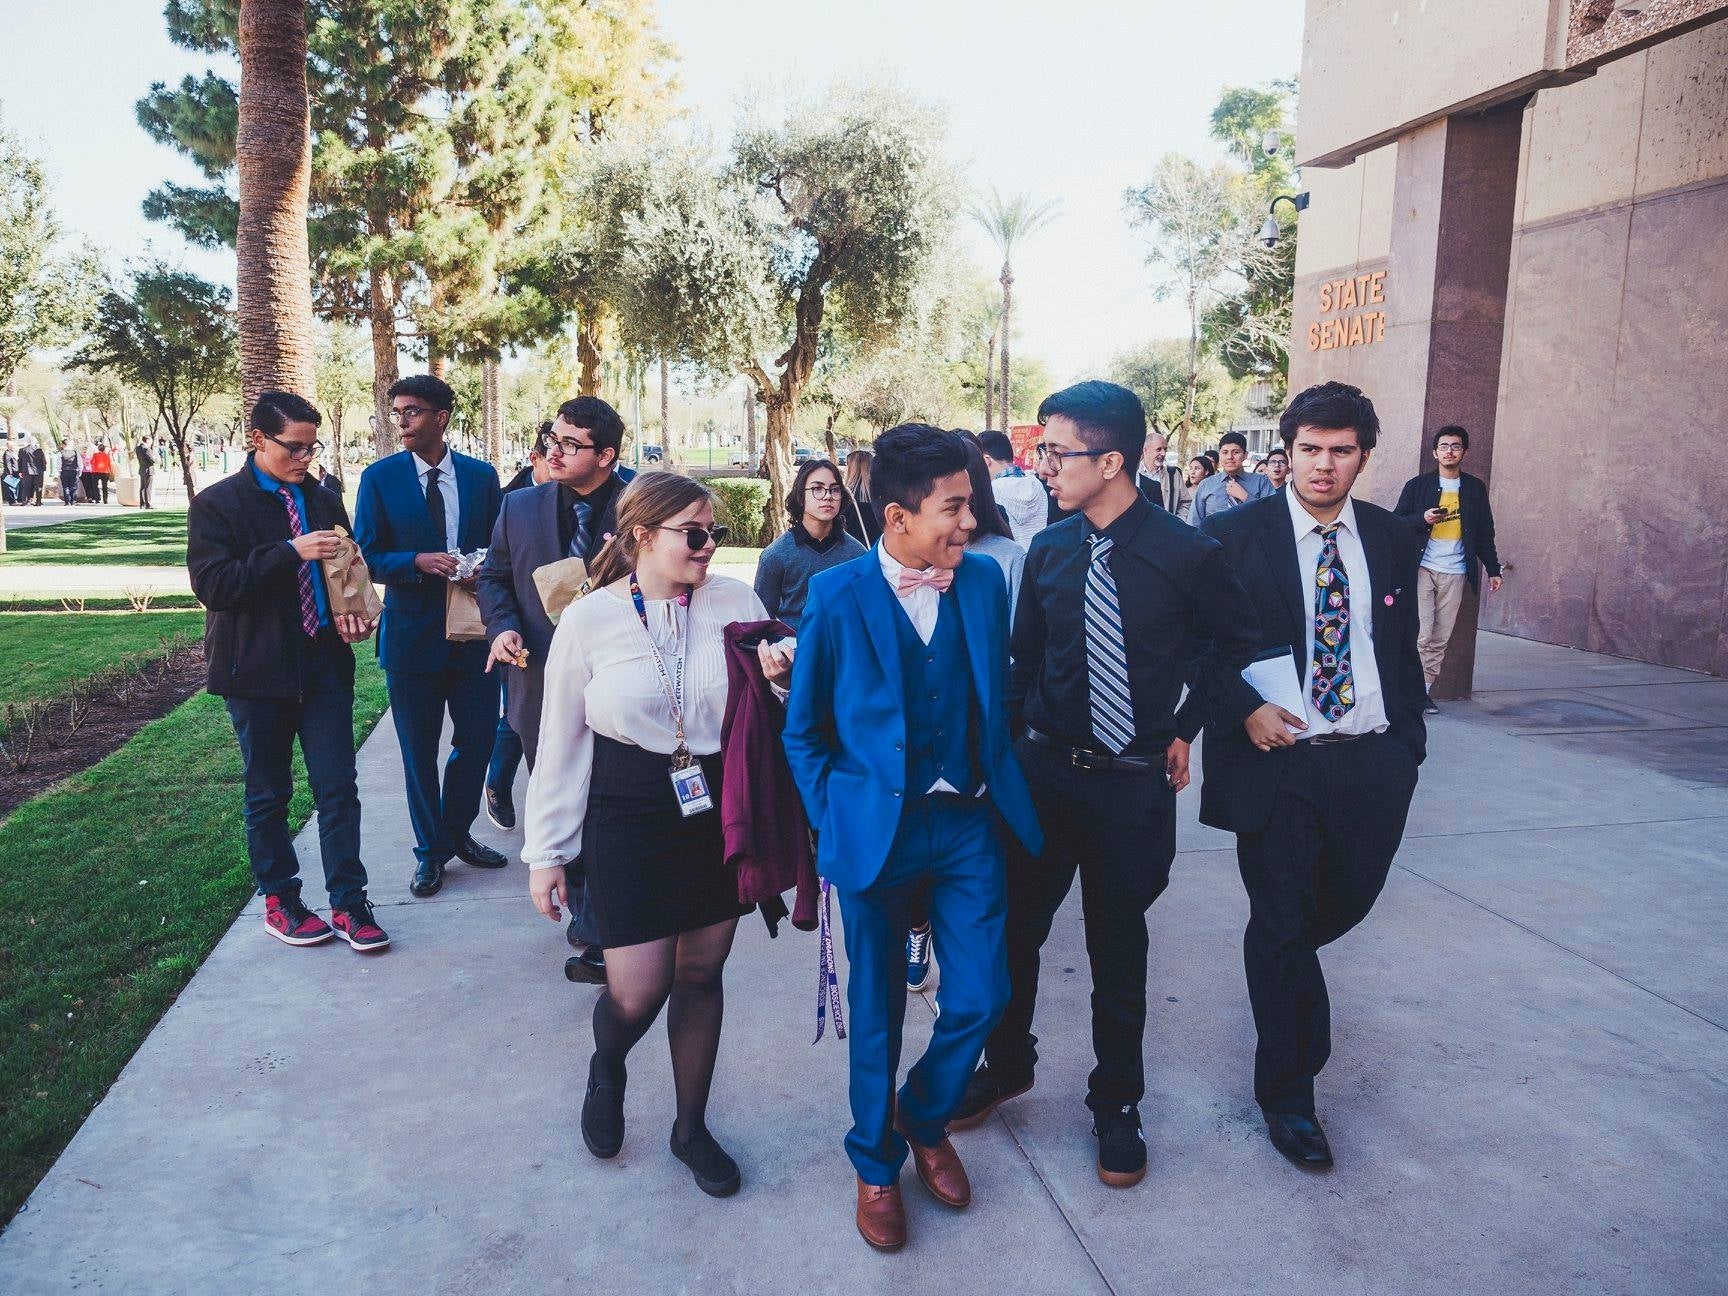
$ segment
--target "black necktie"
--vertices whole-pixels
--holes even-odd
[[[446,537],[446,519],[445,504],[439,484],[440,469],[434,465],[428,469],[426,483],[426,500],[427,508],[439,541],[439,552],[443,552],[447,544]]]

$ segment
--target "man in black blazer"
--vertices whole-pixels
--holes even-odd
[[[1214,707],[1206,728],[1201,822],[1237,834],[1239,866],[1252,907],[1243,948],[1258,1039],[1253,1083],[1273,1144],[1291,1160],[1310,1169],[1332,1165],[1331,1151],[1314,1109],[1314,1081],[1330,1054],[1330,1004],[1317,952],[1365,918],[1383,886],[1401,839],[1425,746],[1423,674],[1417,652],[1416,587],[1422,541],[1406,521],[1349,495],[1377,440],[1379,425],[1371,401],[1356,388],[1332,381],[1297,394],[1281,417],[1280,432],[1293,466],[1286,490],[1206,518],[1201,531],[1219,541],[1260,616],[1260,643],[1253,667],[1261,702]]]
[[[1436,431],[1431,445],[1438,471],[1417,475],[1405,484],[1394,512],[1424,528],[1427,540],[1419,573],[1420,653],[1426,685],[1426,712],[1439,712],[1431,697],[1463,600],[1465,585],[1478,594],[1481,568],[1487,568],[1489,593],[1497,593],[1503,583],[1486,483],[1460,469],[1470,443],[1467,430],[1451,424]]]
[[[187,561],[193,590],[207,611],[208,692],[225,698],[243,759],[248,853],[269,933],[290,946],[321,944],[339,932],[356,949],[376,952],[389,944],[366,898],[367,873],[359,857],[361,809],[357,792],[353,727],[354,643],[367,637],[374,627],[357,616],[332,615],[319,561],[337,554],[336,528],[349,522],[340,500],[306,480],[308,464],[318,452],[319,412],[292,393],[264,391],[250,413],[251,454],[240,471],[197,494],[189,508]],[[297,856],[285,822],[294,785],[291,756],[298,736],[317,810],[322,861],[333,916],[328,925],[302,902]]]
[[[479,600],[491,645],[487,670],[497,668],[506,680],[507,721],[519,738],[531,772],[535,763],[545,669],[554,628],[542,604],[533,576],[538,568],[572,556],[590,563],[616,527],[617,504],[625,485],[616,468],[624,430],[621,418],[607,402],[592,396],[563,402],[543,441],[543,461],[550,481],[507,494],[495,526],[479,586]],[[585,951],[566,967],[571,979],[597,983],[605,979],[601,950],[589,941],[584,881],[579,862],[566,867],[571,911],[568,937]],[[497,823],[502,812],[515,822],[510,790],[501,780],[486,787],[489,812]],[[528,654],[525,666],[516,665],[521,652]]]

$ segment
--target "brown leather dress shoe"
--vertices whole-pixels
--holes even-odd
[[[966,1171],[950,1139],[945,1136],[935,1147],[924,1147],[911,1138],[903,1127],[898,1127],[901,1134],[907,1140],[919,1178],[933,1195],[944,1204],[958,1209],[968,1205],[971,1199],[971,1188]]]
[[[882,1186],[868,1184],[859,1178],[857,1186],[856,1224],[861,1235],[868,1244],[880,1251],[896,1251],[906,1243],[907,1227],[903,1201],[898,1184]]]

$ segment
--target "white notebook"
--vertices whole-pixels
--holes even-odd
[[[1243,679],[1259,693],[1264,701],[1276,704],[1295,716],[1306,716],[1306,707],[1299,668],[1291,651],[1286,649],[1278,655],[1255,661],[1242,671]],[[1286,725],[1291,733],[1305,732]]]

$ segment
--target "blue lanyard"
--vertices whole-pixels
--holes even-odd
[[[685,664],[688,653],[688,628],[686,611],[686,623],[679,633],[680,649],[677,657],[675,674],[669,671],[659,645],[656,641],[648,620],[645,601],[635,572],[630,572],[629,589],[634,606],[647,638],[663,691],[670,706],[677,744],[674,756],[676,761],[687,764],[690,759],[684,732],[684,686]],[[680,606],[688,609],[688,595],[678,601]]]

